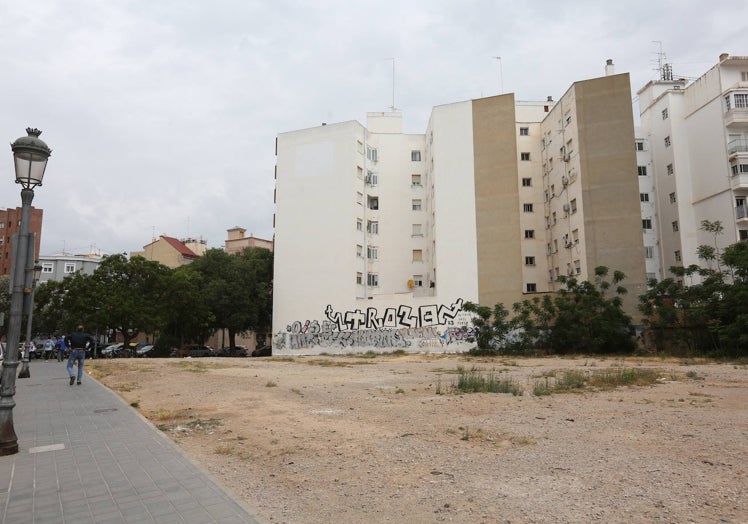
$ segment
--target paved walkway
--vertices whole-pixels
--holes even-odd
[[[0,521],[4,524],[33,524],[196,523],[256,523],[260,522],[233,496],[216,483],[209,475],[184,455],[176,445],[112,392],[86,375],[81,385],[69,385],[65,364],[54,361],[33,360],[30,366],[31,378],[16,380],[15,407],[12,412],[20,451],[15,455],[0,457]]]

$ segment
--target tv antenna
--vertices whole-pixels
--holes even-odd
[[[391,57],[384,60],[387,61],[392,60],[392,103],[389,109],[393,112],[397,111],[395,104],[395,58]]]
[[[500,91],[499,95],[504,93],[503,80],[502,59],[501,56],[493,56],[492,58],[498,61],[499,69],[499,83]]]

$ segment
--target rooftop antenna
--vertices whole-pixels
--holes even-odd
[[[504,94],[503,82],[503,78],[502,61],[501,56],[494,56],[492,58],[498,61],[499,69],[499,80],[500,94]]]
[[[652,43],[658,44],[659,50],[657,53],[657,67],[656,71],[658,72],[660,80],[673,81],[672,64],[666,63],[666,55],[663,49],[662,41],[652,41]]]
[[[396,58],[393,57],[385,59],[387,61],[391,60],[392,62],[392,103],[389,109],[393,112],[397,111],[397,109],[395,105],[395,59]]]

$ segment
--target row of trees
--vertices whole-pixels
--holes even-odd
[[[628,353],[638,348],[631,319],[622,308],[622,297],[628,290],[621,284],[625,277],[623,273],[598,266],[592,280],[580,282],[574,278],[558,277],[564,288],[556,294],[537,297],[513,304],[511,313],[501,304],[495,305],[493,309],[473,303],[464,304],[464,309],[475,314],[473,321],[477,344],[476,353],[525,354],[539,352],[548,354],[583,353]],[[700,246],[699,255],[707,266],[672,267],[673,278],[650,282],[647,293],[639,297],[639,309],[644,317],[644,337],[638,341],[641,348],[679,355],[705,355],[736,358],[748,356],[748,243],[742,242],[730,246],[721,253],[716,247]],[[719,222],[706,224],[716,236],[721,231]]]
[[[234,350],[237,334],[247,331],[265,333],[271,327],[273,256],[268,249],[250,248],[232,256],[219,249],[211,249],[190,264],[173,269],[141,257],[128,258],[119,254],[105,257],[92,275],[76,273],[59,282],[51,281],[37,287],[33,320],[35,333],[51,335],[68,332],[81,322],[92,332],[97,327],[102,332],[109,330],[120,333],[126,345],[141,333],[152,335],[157,341],[157,348],[181,347],[186,344],[202,342],[218,329],[227,329],[230,347]]]

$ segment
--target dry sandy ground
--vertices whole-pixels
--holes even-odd
[[[186,452],[247,503],[263,521],[290,523],[432,523],[436,522],[497,523],[659,522],[664,523],[748,522],[748,366],[652,359],[471,359],[455,355],[386,355],[375,357],[314,357],[254,359],[148,359],[87,362],[88,370],[169,435]],[[632,368],[657,370],[660,380],[651,385],[535,396],[535,383],[545,384],[546,377],[574,368],[588,374]],[[525,392],[521,395],[486,393],[459,394],[453,388],[458,366],[495,372],[496,378],[516,380]]]

